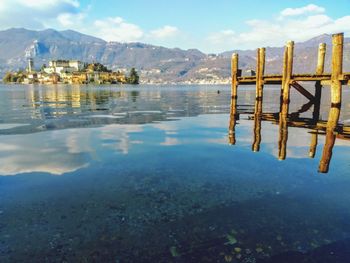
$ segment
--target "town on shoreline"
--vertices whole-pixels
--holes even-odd
[[[34,62],[32,58],[29,58],[27,68],[24,70],[20,70],[16,72],[7,72],[3,78],[3,82],[6,83],[35,84],[35,83],[44,84],[87,84],[91,83],[100,84],[139,84],[139,76],[135,68],[131,68],[128,75],[122,72],[109,70],[107,67],[100,63],[86,63],[76,60],[50,60],[48,66],[45,64],[41,66],[40,70],[34,70]]]

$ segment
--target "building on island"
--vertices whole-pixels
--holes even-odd
[[[5,82],[10,82],[30,84],[34,83],[49,84],[55,84],[59,83],[70,84],[86,84],[90,83],[105,84],[128,83],[133,84],[139,84],[130,82],[131,77],[128,77],[123,73],[119,71],[114,72],[102,64],[100,63],[89,63],[91,64],[84,63],[78,60],[51,60],[48,65],[43,65],[40,71],[35,71],[34,66],[34,62],[32,58],[28,56],[28,64],[26,72],[21,71],[15,72],[7,72],[3,80]]]
[[[52,60],[50,61],[49,62],[49,66],[47,67],[43,67],[43,71],[49,74],[54,73],[60,74],[63,73],[70,73],[78,71],[82,71],[84,69],[85,65],[83,62],[76,60]]]
[[[256,76],[256,71],[252,69],[248,69],[244,72],[247,73],[244,75],[251,76]]]
[[[34,62],[33,58],[29,57],[28,60],[28,65],[27,72],[30,73],[34,71]]]

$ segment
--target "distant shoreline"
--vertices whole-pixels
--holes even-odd
[[[92,83],[84,84],[80,84],[60,83],[55,84],[49,83],[51,84],[41,83],[35,83],[31,84],[23,83],[7,83],[0,80],[0,84],[2,85],[25,86],[113,86],[117,87],[122,86],[134,86],[132,87],[139,86],[166,86],[164,85],[173,86],[186,86],[184,85],[193,86],[226,86],[231,84],[229,83],[141,83],[138,85],[120,83],[114,84],[96,84]]]

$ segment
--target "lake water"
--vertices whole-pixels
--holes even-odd
[[[0,85],[0,262],[288,262],[350,262],[350,136],[340,130],[333,147],[328,173],[318,173],[325,142],[325,130],[317,130],[317,146],[314,158],[309,158],[310,146],[316,137],[312,125],[305,128],[290,124],[285,142],[285,158],[280,158],[281,134],[278,120],[262,120],[258,130],[254,119],[255,87],[240,87],[237,105],[239,118],[232,134],[230,110],[230,86],[32,86]],[[279,113],[279,87],[265,87],[263,113]],[[350,126],[350,89],[344,86],[340,123]],[[293,91],[289,113],[296,113],[307,100]],[[324,88],[320,118],[326,121],[330,105],[328,88]],[[252,152],[252,146],[257,131],[261,136],[260,151]],[[298,114],[298,118],[312,118],[313,107],[308,111]]]

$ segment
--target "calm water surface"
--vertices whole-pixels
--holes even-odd
[[[0,85],[0,262],[319,262],[349,262],[350,244],[350,140],[345,135],[336,139],[328,173],[319,173],[318,169],[325,140],[324,131],[320,130],[315,158],[308,158],[313,134],[310,128],[288,127],[286,160],[279,162],[279,125],[271,121],[262,121],[260,152],[252,152],[254,121],[250,113],[254,111],[255,89],[249,87],[239,91],[238,104],[239,119],[235,128],[236,145],[230,145],[228,134],[230,119],[230,90],[228,86],[138,86],[10,86]],[[279,88],[266,87],[264,97],[263,113],[275,113],[279,111]],[[350,126],[350,89],[344,89],[341,123]],[[320,116],[322,120],[327,118],[329,106],[329,91],[325,87]],[[293,93],[290,112],[297,112],[306,101],[302,96]],[[303,118],[312,117],[312,109],[299,115]]]

